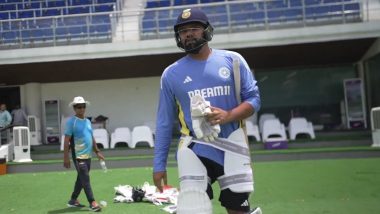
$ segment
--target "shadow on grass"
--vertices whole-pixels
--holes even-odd
[[[65,208],[61,209],[60,209],[48,211],[47,213],[50,214],[55,214],[68,213],[79,212],[83,212],[83,211],[87,212],[89,211],[88,208],[71,207],[70,207]]]

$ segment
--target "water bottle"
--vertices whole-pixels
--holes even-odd
[[[106,172],[107,172],[107,168],[104,160],[100,160],[100,165],[103,171]]]

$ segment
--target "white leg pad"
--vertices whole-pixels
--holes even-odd
[[[244,192],[253,192],[254,188],[253,181],[253,175],[251,165],[251,160],[249,156],[243,157],[234,153],[225,150],[225,154],[224,167],[225,175],[218,178],[219,183],[222,189],[230,188],[231,191],[239,193]],[[239,128],[229,135],[228,140],[232,141],[240,146],[248,149],[248,146],[243,129]]]
[[[177,212],[177,214],[212,214],[212,207],[211,202],[208,196],[205,191],[200,190],[193,188],[195,189],[191,189],[181,190],[178,197]]]
[[[207,171],[205,167],[200,160],[191,149],[186,146],[182,146],[178,151],[177,157],[180,181],[180,190],[178,198],[177,211],[178,214],[192,214],[196,213],[203,214],[212,214],[212,207],[211,202],[206,192],[207,187],[208,183]]]

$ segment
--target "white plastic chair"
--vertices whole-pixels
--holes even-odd
[[[271,141],[269,140],[272,138],[277,138],[275,139],[279,141],[283,141],[287,140],[287,138],[284,124],[281,123],[279,119],[275,118],[276,119],[267,119],[264,121],[262,134],[262,138],[263,142]]]
[[[251,121],[254,125],[258,125],[258,115],[259,114],[255,113],[254,114],[247,118],[246,121]]]
[[[104,149],[108,149],[109,147],[109,138],[108,133],[106,129],[94,129],[93,132],[93,137],[94,137],[97,144],[101,144],[102,145]]]
[[[111,135],[110,149],[111,148],[115,148],[116,144],[118,143],[122,143],[124,142],[128,144],[131,143],[131,133],[129,128],[127,127],[118,127],[120,128],[116,128],[114,132]]]
[[[12,143],[8,143],[10,144],[2,145],[0,147],[0,158],[5,158],[6,160],[6,162],[12,161],[13,160],[14,148],[14,144]]]
[[[259,132],[258,126],[254,124],[250,121],[246,121],[247,136],[251,136],[255,137],[256,141],[261,141],[261,138]]]
[[[307,134],[312,138],[310,139],[315,139],[315,135],[312,123],[307,121],[306,118],[300,117],[296,117],[298,118],[293,118],[290,120],[288,128],[289,128],[289,135],[291,140],[295,140],[297,135],[300,134]]]
[[[274,119],[277,117],[273,114],[267,113],[266,114],[262,114],[260,117],[259,122],[259,130],[261,134],[263,131],[263,127],[265,120],[270,119]]]
[[[131,148],[135,148],[137,143],[142,142],[146,142],[148,143],[150,147],[154,147],[153,136],[151,129],[147,126],[137,126],[133,128],[132,135],[132,143],[127,145]]]
[[[154,121],[148,121],[144,122],[144,125],[149,127],[151,130],[153,135],[155,135],[156,129],[156,122]]]

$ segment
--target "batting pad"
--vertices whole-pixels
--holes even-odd
[[[202,191],[198,189],[186,189],[188,190],[180,191],[178,198],[177,210],[177,214],[212,214],[212,205],[210,200],[208,196],[205,191]]]

